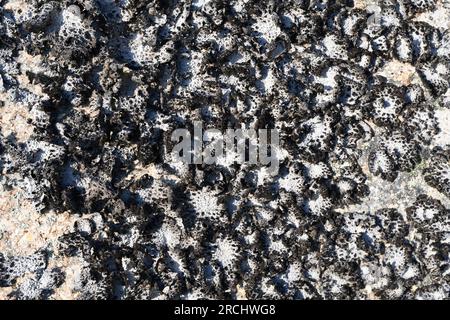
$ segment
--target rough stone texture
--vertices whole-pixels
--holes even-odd
[[[200,298],[265,299],[447,299],[450,294],[450,89],[450,4],[446,1],[266,1],[78,1],[1,0],[0,13],[0,299],[195,299]],[[270,178],[263,166],[230,165],[226,157],[216,166],[190,166],[170,160],[169,134],[173,129],[191,127],[194,120],[202,120],[207,127],[222,129],[242,124],[279,129],[283,143],[276,152],[281,162],[279,175]]]

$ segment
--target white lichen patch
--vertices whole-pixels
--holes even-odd
[[[198,214],[199,218],[219,218],[222,211],[222,206],[219,202],[215,192],[207,189],[201,189],[203,190],[192,191],[190,194],[190,199],[194,209],[197,214]]]
[[[442,108],[435,111],[436,117],[438,120],[438,124],[440,131],[434,138],[432,141],[432,145],[434,146],[438,146],[445,147],[445,146],[450,144],[450,109],[446,108]]]
[[[276,21],[276,16],[269,14],[265,14],[260,17],[258,17],[257,21],[251,26],[252,30],[256,33],[257,37],[260,37],[262,42],[270,43],[274,41],[280,33],[281,31]]]
[[[238,257],[237,249],[239,244],[229,239],[225,238],[226,239],[218,239],[215,245],[215,250],[213,256],[215,260],[219,261],[222,267],[226,268],[230,270],[232,269],[236,262]]]
[[[450,29],[450,22],[449,18],[450,14],[450,7],[443,6],[439,6],[434,10],[421,13],[414,18],[414,20],[419,21],[425,22],[434,27],[442,30],[446,30]]]

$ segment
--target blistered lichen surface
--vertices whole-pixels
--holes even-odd
[[[274,1],[234,0],[151,1],[115,0],[0,0],[0,299],[345,299],[448,299],[450,295],[450,2],[441,0],[329,1],[300,0]],[[243,126],[280,130],[279,173],[273,177],[262,164],[232,164],[226,156],[214,165],[189,165],[171,160],[171,133],[176,128],[191,128],[197,120],[206,128],[224,129]]]

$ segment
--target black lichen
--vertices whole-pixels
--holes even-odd
[[[395,182],[401,174],[414,172],[422,161],[429,161],[422,173],[427,184],[450,198],[450,165],[448,151],[436,149],[429,158],[430,147],[439,130],[436,111],[449,87],[450,73],[445,31],[411,17],[435,9],[435,0],[383,1],[374,8],[357,9],[352,1],[149,1],[32,1],[21,11],[0,7],[0,94],[8,96],[10,105],[0,107],[2,113],[18,104],[28,110],[32,133],[24,142],[12,134],[0,136],[0,183],[7,188],[21,188],[42,215],[51,210],[80,216],[71,232],[60,236],[54,256],[84,261],[74,290],[81,299],[182,299],[215,298],[339,299],[448,297],[448,210],[440,201],[421,194],[404,215],[395,208],[380,208],[365,212],[341,212],[352,205],[359,204],[370,194],[369,181],[376,175],[388,183]],[[263,165],[229,164],[225,158],[214,165],[188,165],[171,161],[169,155],[173,144],[169,134],[177,128],[191,128],[196,120],[221,131],[243,125],[279,129],[282,142],[279,150],[280,170],[275,177],[268,176]],[[0,253],[0,286],[14,288],[10,296],[19,299],[48,299],[65,280],[63,269],[47,268],[47,253],[40,252],[28,257],[8,257]],[[381,75],[384,66],[400,61],[408,64],[418,75],[416,84],[400,82]],[[22,56],[40,57],[39,65],[28,67]],[[35,276],[15,287],[16,279],[29,272]],[[23,85],[25,81],[42,89],[38,93]],[[431,286],[427,274],[434,275]]]

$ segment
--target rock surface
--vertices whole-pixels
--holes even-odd
[[[441,0],[271,1],[262,2],[247,0],[212,1],[0,0],[0,299],[310,299],[445,299],[450,297],[450,2]],[[277,176],[269,176],[263,165],[229,164],[226,158],[216,165],[187,165],[170,159],[170,133],[177,128],[191,128],[195,121],[202,121],[205,127],[222,130],[243,125],[279,129],[282,142],[277,151],[281,167]]]

